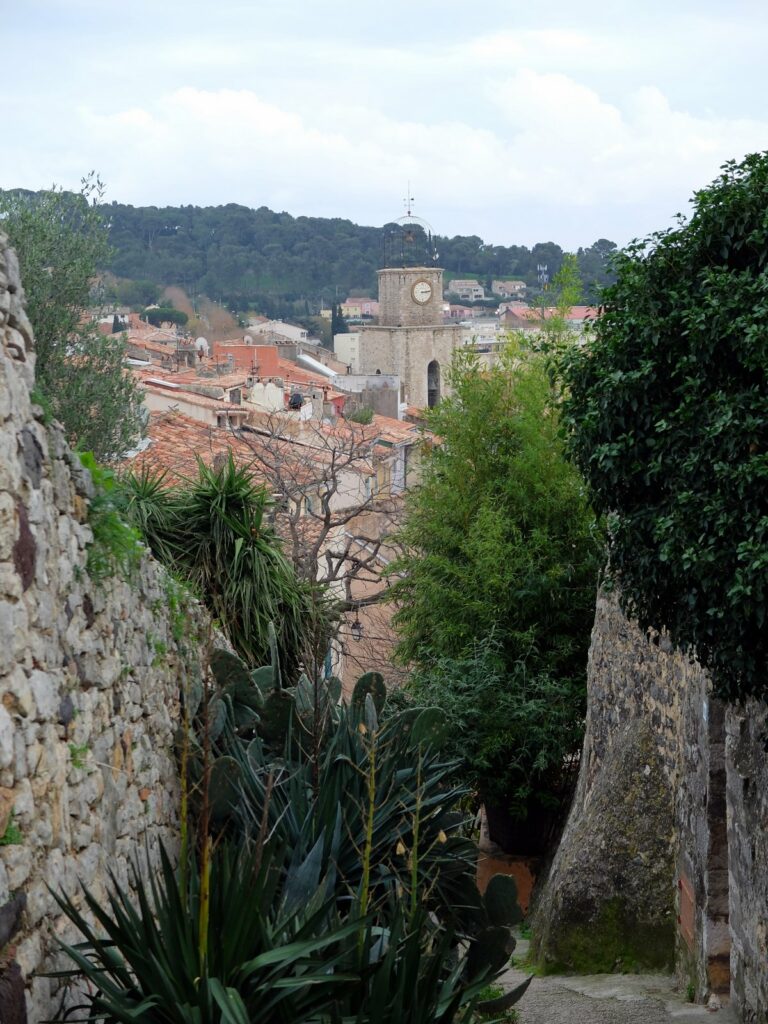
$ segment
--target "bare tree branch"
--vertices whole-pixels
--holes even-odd
[[[401,447],[383,445],[376,427],[341,420],[331,423],[301,420],[294,412],[255,415],[247,426],[233,431],[252,453],[252,469],[270,491],[276,505],[275,522],[299,577],[328,586],[347,610],[377,602],[385,589],[380,572],[389,560],[384,554],[401,516],[402,496],[393,492],[394,462],[405,457]],[[363,585],[364,593],[356,593],[356,584]]]

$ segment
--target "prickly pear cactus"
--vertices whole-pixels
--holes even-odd
[[[517,886],[514,878],[508,875],[496,874],[489,881],[484,896],[484,903],[487,914],[491,924],[505,926],[510,928],[523,921],[523,914],[518,902],[518,895]]]
[[[290,690],[274,689],[268,694],[264,703],[257,729],[260,736],[272,747],[282,747],[288,737],[291,726],[291,720],[295,705],[294,695]]]
[[[496,926],[492,925],[479,932],[473,939],[470,945],[467,957],[467,968],[471,978],[483,973],[496,974],[505,966],[512,952],[507,950],[507,944],[511,936],[509,929],[503,926]]]
[[[524,918],[519,906],[516,881],[511,876],[496,874],[490,879],[483,898],[483,907],[488,924],[474,936],[470,944],[467,959],[467,971],[471,978],[485,972],[496,972],[503,968],[515,948],[516,942],[511,929]],[[530,983],[530,977],[519,986],[497,999],[482,1003],[479,1007],[483,1013],[494,1014],[509,1008],[521,998]]]
[[[234,683],[249,684],[249,674],[245,665],[239,657],[228,651],[216,648],[212,651],[210,661],[210,668],[219,688],[224,689]]]
[[[352,705],[361,711],[364,710],[366,698],[370,693],[376,709],[377,715],[380,716],[386,701],[386,688],[383,677],[379,672],[368,672],[359,678],[354,688],[351,701]]]
[[[241,768],[235,759],[226,755],[215,759],[211,768],[209,791],[209,807],[212,820],[217,823],[221,823],[227,819],[239,797],[239,787],[241,775]]]

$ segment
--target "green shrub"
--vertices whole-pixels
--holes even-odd
[[[23,842],[23,835],[20,829],[14,819],[14,813],[12,809],[5,830],[2,836],[0,836],[0,846],[21,845]]]
[[[374,412],[372,408],[368,407],[362,407],[351,412],[347,417],[348,420],[355,423],[364,425],[368,425],[372,424]]]
[[[189,319],[186,313],[173,307],[156,307],[154,308],[146,308],[141,314],[141,319],[155,326],[160,326],[164,323],[170,323],[181,326],[186,325]]]
[[[499,640],[491,637],[477,641],[463,658],[439,658],[416,669],[408,684],[416,703],[439,707],[447,719],[442,748],[461,760],[465,783],[493,805],[505,806],[514,818],[525,819],[530,804],[550,806],[554,811],[571,796],[562,770],[567,756],[579,748],[583,733],[584,697],[565,680],[559,680],[546,673],[529,672],[524,662],[507,669]]]
[[[0,191],[0,222],[18,256],[26,300],[26,311],[34,329],[36,358],[34,401],[43,407],[46,422],[53,417],[62,423],[71,446],[94,451],[99,461],[118,459],[134,445],[142,430],[142,398],[135,379],[125,368],[126,349],[121,336],[102,336],[90,314],[99,300],[93,284],[109,257],[109,217],[103,215],[103,185],[93,172],[82,180],[79,194],[54,188],[33,194],[23,190]]]
[[[113,472],[97,462],[92,452],[81,452],[78,457],[83,466],[90,472],[96,493],[89,503],[88,521],[93,533],[93,541],[88,545],[86,568],[91,578],[98,583],[117,574],[129,579],[138,567],[143,550],[139,533],[127,522],[123,512],[123,504],[118,481]]]

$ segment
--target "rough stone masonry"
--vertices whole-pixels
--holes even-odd
[[[675,649],[664,635],[647,636],[621,613],[615,595],[600,594],[598,600],[589,659],[587,726],[577,791],[566,828],[537,907],[533,926],[535,954],[544,965],[602,970],[676,966],[681,989],[706,1004],[730,995],[743,1024],[768,1024],[768,708],[762,702],[726,707],[713,697],[707,675],[698,664]]]
[[[186,608],[184,638],[168,606],[171,583],[162,569],[147,556],[131,581],[113,579],[97,585],[86,572],[87,547],[93,536],[87,518],[93,483],[55,424],[45,425],[43,410],[32,403],[35,353],[16,257],[0,233],[0,737],[0,1020],[36,1023],[52,1017],[63,994],[42,972],[62,965],[56,938],[76,941],[78,937],[60,912],[48,887],[80,901],[81,881],[102,898],[112,872],[121,886],[131,887],[131,864],[155,868],[161,841],[173,850],[178,834],[179,783],[173,749],[181,685],[202,673],[201,646],[189,638],[210,629],[198,607]]]

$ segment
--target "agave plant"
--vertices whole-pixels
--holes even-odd
[[[329,1020],[333,1024],[468,1024],[475,1020],[478,997],[486,983],[487,971],[473,982],[467,982],[465,959],[455,955],[455,935],[449,930],[438,926],[422,907],[411,917],[401,905],[393,908],[387,928],[366,928],[359,984],[345,986],[337,993]]]
[[[476,848],[464,833],[460,805],[467,791],[455,782],[455,766],[438,752],[444,724],[442,713],[430,708],[409,708],[382,718],[387,693],[380,675],[368,672],[356,684],[349,706],[339,702],[339,680],[314,680],[302,675],[295,687],[283,687],[274,637],[271,664],[252,672],[228,652],[214,651],[212,667],[219,684],[209,720],[217,753],[210,775],[209,802],[216,825],[249,837],[267,829],[301,860],[312,850],[335,881],[337,906],[342,911],[353,903],[387,927],[392,906],[404,901],[413,917],[419,908],[429,909],[470,948],[463,970],[469,978],[501,970],[515,946],[511,928],[522,919],[513,878],[497,876],[482,899],[475,884]]]

